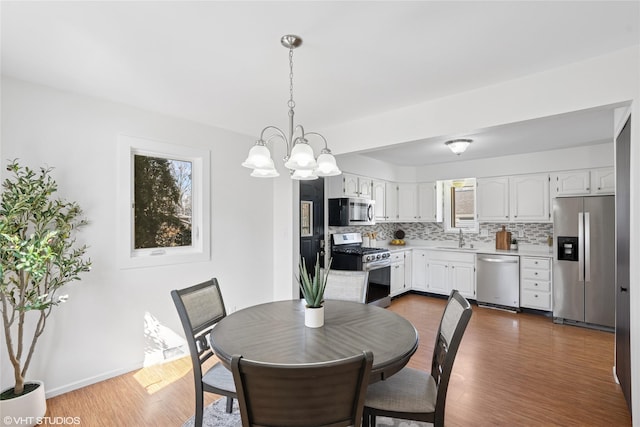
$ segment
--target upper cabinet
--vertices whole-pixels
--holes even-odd
[[[371,178],[345,173],[344,174],[334,177],[327,178],[327,198],[351,197],[371,199],[372,195],[372,180]]]
[[[477,179],[477,193],[478,221],[491,222],[550,222],[549,174],[530,174],[528,175],[518,175],[506,177],[482,178]]]
[[[550,210],[549,185],[549,174],[543,174],[517,175],[509,178],[510,196],[510,217],[513,222],[546,222],[551,221]]]
[[[583,170],[556,172],[551,174],[551,191],[552,197],[558,197],[588,195],[603,194],[615,194],[615,177],[614,168],[610,168],[601,168],[589,170]]]
[[[420,221],[437,221],[437,187],[435,182],[426,182],[424,183],[419,183],[417,188],[418,194],[418,215]]]
[[[417,221],[428,222],[437,220],[436,213],[437,200],[436,183],[432,182],[427,182],[418,184],[410,183],[397,183],[397,220],[403,222],[415,222]]]
[[[398,183],[398,221],[404,222],[417,221],[418,219],[418,209],[417,184],[409,183]]]
[[[603,168],[595,169],[591,171],[591,190],[593,194],[615,194],[615,171],[613,167],[609,168]]]
[[[380,180],[375,180],[375,178],[372,182],[372,188],[371,199],[375,202],[374,206],[375,212],[375,221],[387,221],[386,210],[386,192],[387,182]]]
[[[509,177],[495,177],[493,178],[478,178],[476,182],[477,205],[478,215],[478,221],[490,221],[503,222],[509,220]]]
[[[398,184],[391,182],[386,182],[385,187],[385,219],[388,221],[398,221]]]

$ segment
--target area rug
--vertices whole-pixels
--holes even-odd
[[[204,408],[203,419],[203,427],[241,427],[241,420],[237,400],[234,400],[233,411],[230,415],[226,411],[226,398],[222,398]],[[377,417],[376,427],[422,427],[431,426],[431,424],[407,420],[393,419],[385,417]],[[194,427],[194,417],[192,417],[184,423],[182,427]]]

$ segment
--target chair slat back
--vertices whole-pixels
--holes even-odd
[[[472,313],[471,307],[468,301],[455,290],[453,290],[450,296],[444,311],[436,338],[431,367],[431,374],[436,382],[438,389],[438,394],[436,404],[436,414],[440,414],[444,417],[444,408],[448,385],[453,365],[458,349]]]
[[[217,279],[213,279],[184,289],[171,291],[172,298],[177,309],[194,362],[196,357],[200,364],[213,354],[208,341],[208,336],[213,326],[227,315]]]
[[[366,351],[361,355],[329,363],[323,363],[292,365],[283,365],[263,363],[247,360],[238,355],[232,357],[232,369],[240,406],[243,427],[256,426],[303,427],[338,426],[361,426],[362,414],[366,389],[369,380],[373,357],[372,352]]]
[[[333,299],[338,300],[360,302],[365,303],[367,298],[367,288],[369,272],[365,271],[327,270],[321,269],[322,272],[328,271],[327,284],[324,295],[325,299]]]

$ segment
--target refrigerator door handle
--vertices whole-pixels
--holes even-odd
[[[590,251],[590,213],[585,211],[584,216],[585,216],[584,223],[585,221],[584,228],[584,264],[585,276],[584,278],[585,282],[590,282],[591,278],[590,269],[590,258],[591,260]]]
[[[584,281],[584,270],[585,264],[584,255],[584,212],[579,212],[578,215],[578,275],[578,279],[580,282]]]

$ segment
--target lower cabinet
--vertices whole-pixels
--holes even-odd
[[[520,305],[524,307],[547,311],[552,311],[552,289],[551,260],[547,258],[528,257],[522,256],[520,258]]]
[[[428,251],[424,249],[413,249],[412,254],[412,270],[411,274],[412,278],[412,289],[420,291],[427,291],[427,257]]]
[[[393,297],[408,291],[411,287],[411,278],[412,268],[411,251],[400,251],[391,253],[391,284],[390,295]]]
[[[452,251],[434,251],[428,250],[426,254],[426,291],[438,294],[449,295],[452,289],[458,290],[460,294],[468,298],[475,299],[475,254],[464,253]]]

